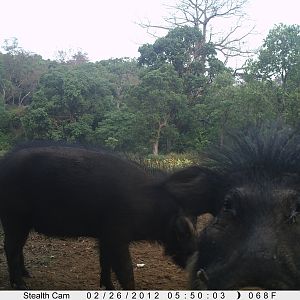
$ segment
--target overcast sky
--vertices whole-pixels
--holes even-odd
[[[142,44],[153,41],[147,33],[134,23],[147,18],[158,24],[166,14],[166,9],[163,3],[176,3],[176,1],[168,0],[116,0],[112,1],[106,0],[0,0],[1,15],[0,20],[0,45],[2,46],[5,39],[16,37],[20,46],[26,50],[40,54],[44,58],[54,59],[56,51],[70,49],[87,51],[89,59],[93,61],[119,57],[138,57],[138,47]],[[252,48],[260,46],[268,31],[281,22],[287,24],[300,24],[300,0],[251,0],[246,10],[253,23],[256,24],[256,31],[261,33],[247,41]]]

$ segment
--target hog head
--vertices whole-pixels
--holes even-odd
[[[214,220],[200,233],[198,241],[198,250],[191,260],[189,268],[190,272],[190,289],[239,289],[247,287],[253,287],[265,289],[300,289],[300,150],[299,136],[289,130],[282,130],[264,128],[233,136],[229,145],[210,155],[211,171],[210,176],[201,175],[200,186],[205,183],[205,187],[199,201],[199,207],[215,207]]]

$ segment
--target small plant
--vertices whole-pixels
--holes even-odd
[[[162,170],[168,172],[172,172],[176,170],[184,168],[194,164],[197,164],[197,158],[189,154],[179,154],[171,153],[167,155],[157,155],[159,156],[150,155],[146,157],[142,158],[139,157],[138,159],[134,157],[130,157],[135,161],[142,165],[143,165],[150,169],[155,169]]]

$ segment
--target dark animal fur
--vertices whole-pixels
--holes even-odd
[[[30,230],[34,229],[38,232],[51,236],[88,236],[98,238],[100,242],[101,285],[109,290],[113,288],[110,275],[111,269],[115,272],[122,287],[126,289],[134,289],[134,282],[129,247],[130,242],[140,240],[158,241],[164,245],[166,254],[170,255],[178,265],[184,266],[188,256],[194,252],[194,238],[192,226],[184,214],[188,199],[186,195],[175,199],[172,189],[172,179],[168,179],[161,182],[154,181],[144,169],[129,161],[103,150],[99,151],[88,149],[84,147],[52,144],[45,144],[39,145],[35,143],[19,147],[8,154],[2,159],[0,166],[0,215],[5,235],[5,250],[7,258],[11,285],[15,288],[26,288],[22,277],[28,275],[24,262],[23,248]]]
[[[299,135],[291,129],[267,125],[250,129],[230,136],[223,148],[215,148],[208,150],[208,160],[205,167],[211,171],[208,176],[203,176],[206,186],[206,192],[203,192],[202,199],[210,198],[217,209],[215,213],[215,219],[200,235],[198,243],[198,252],[194,257],[190,267],[190,286],[194,289],[239,289],[245,287],[259,287],[265,289],[300,289],[300,257],[299,253],[300,245],[300,139]]]

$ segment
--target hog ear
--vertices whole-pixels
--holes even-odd
[[[217,214],[221,207],[220,195],[222,192],[222,185],[224,185],[219,175],[211,170],[204,168],[194,166],[176,172],[171,175],[165,180],[164,184],[167,191],[173,198],[183,209],[186,213],[193,215],[199,215],[205,213]]]

